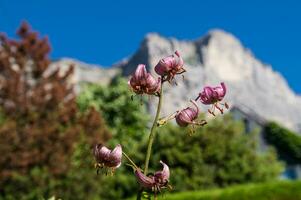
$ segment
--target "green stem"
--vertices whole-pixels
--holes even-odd
[[[152,146],[154,138],[155,138],[156,132],[155,130],[157,126],[157,122],[159,118],[162,103],[163,95],[163,82],[162,80],[159,96],[159,100],[156,113],[155,118],[153,122],[153,124],[151,128],[149,137],[147,151],[146,155],[145,164],[144,174],[147,175],[149,163],[150,158],[151,154]]]
[[[161,81],[160,92],[158,96],[159,97],[159,101],[157,107],[156,115],[151,128],[149,137],[148,142],[146,157],[145,161],[145,165],[144,174],[147,175],[149,162],[152,148],[153,141],[155,137],[156,132],[155,130],[157,126],[157,122],[159,118],[162,103],[163,93],[163,84],[164,82],[162,77]],[[137,193],[137,197],[136,200],[141,200],[143,191],[143,188],[140,188]]]
[[[121,153],[124,155],[124,156],[131,164],[135,169],[139,169],[138,168],[131,158],[124,152]]]

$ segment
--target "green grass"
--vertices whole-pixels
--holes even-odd
[[[277,181],[273,182],[257,184],[251,184],[235,186],[230,187],[223,189],[218,189],[199,191],[184,192],[172,194],[160,195],[158,199],[167,200],[301,200],[301,181]]]

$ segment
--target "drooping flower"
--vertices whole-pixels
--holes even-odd
[[[128,82],[129,85],[133,91],[137,94],[147,94],[151,95],[155,94],[160,91],[161,78],[158,78],[157,80],[149,73],[148,73],[144,64],[139,64],[134,74],[130,79]]]
[[[160,162],[163,166],[163,169],[160,171],[155,172],[155,174],[154,175],[150,175],[148,176],[144,175],[140,169],[136,169],[135,172],[136,177],[138,182],[140,185],[141,186],[146,189],[150,189],[156,193],[161,191],[161,189],[169,187],[168,186],[168,184],[170,175],[170,171],[168,165],[167,166],[164,162],[160,161]]]
[[[209,86],[204,87],[202,92],[199,93],[199,95],[196,100],[199,99],[203,104],[208,105],[212,104],[212,108],[207,111],[215,116],[214,111],[216,107],[223,115],[223,107],[226,107],[228,110],[228,106],[229,107],[227,103],[221,103],[221,102],[226,94],[227,88],[226,90],[226,85],[222,82],[220,85],[220,86],[213,87]],[[222,108],[218,105],[222,105]]]
[[[188,126],[188,125],[193,123],[196,118],[197,118],[199,113],[199,109],[195,101],[191,101],[194,106],[194,108],[192,107],[188,107],[178,112],[175,117],[176,121],[179,126],[184,127]]]
[[[160,60],[158,64],[155,67],[155,72],[159,75],[165,77],[164,81],[165,80],[166,80],[170,82],[174,77],[175,75],[184,73],[186,71],[183,66],[184,64],[184,62],[178,51],[176,51],[174,55],[171,55],[164,58]]]
[[[191,124],[192,126],[192,130],[190,131],[194,132],[194,125],[203,126],[208,123],[205,121],[207,120],[199,120],[201,121],[196,120],[198,117],[199,113],[199,109],[196,103],[196,101],[192,100],[189,101],[194,105],[192,107],[188,107],[179,111],[177,111],[170,115],[166,117],[160,118],[157,122],[157,126],[162,126],[166,124],[169,121],[175,118],[177,124],[182,127],[186,127]]]
[[[224,97],[226,93],[226,87],[224,83],[222,81],[221,86],[213,87],[208,86],[204,87],[203,91],[199,94],[200,101],[204,104],[208,105],[209,104],[213,104],[217,102],[222,100]]]
[[[112,150],[111,150],[103,145],[102,144],[98,144],[96,145],[95,145],[93,153],[97,163],[97,167],[103,168],[104,167],[110,168],[113,170],[119,167],[120,167],[122,158],[122,148],[120,144],[119,144]]]

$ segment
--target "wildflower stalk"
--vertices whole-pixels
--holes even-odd
[[[163,96],[163,85],[164,81],[163,80],[163,76],[161,79],[160,91],[158,96],[159,100],[158,102],[156,114],[150,131],[148,142],[147,151],[146,155],[145,162],[144,174],[147,175],[149,163],[150,158],[151,154],[152,146],[156,133],[157,122],[159,118],[161,108],[162,104]],[[137,193],[137,200],[141,200],[143,189],[144,188],[140,188],[138,192]]]
[[[147,175],[149,163],[150,158],[151,154],[152,146],[156,133],[157,122],[159,118],[162,103],[163,95],[163,81],[161,81],[160,92],[158,96],[159,98],[159,103],[158,101],[157,109],[154,121],[153,120],[153,124],[151,128],[148,143],[146,156],[145,163],[144,174]],[[160,79],[163,80],[163,79],[164,78]]]

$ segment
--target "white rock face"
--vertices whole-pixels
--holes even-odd
[[[80,61],[68,58],[64,58],[52,63],[52,67],[49,67],[55,69],[56,67],[60,67],[60,70],[64,72],[64,71],[68,69],[70,65],[74,65],[75,69],[74,76],[73,76],[71,81],[76,84],[77,84],[76,89],[77,93],[80,89],[79,85],[82,83],[91,83],[104,84],[108,84],[112,78],[120,72],[120,68],[105,68],[101,66],[97,65],[91,65],[81,62]]]
[[[279,73],[274,71],[270,66],[264,64],[254,57],[250,50],[244,48],[240,41],[232,35],[221,30],[214,30],[209,32],[206,36],[194,41],[182,41],[172,38],[166,38],[152,32],[146,36],[137,52],[129,59],[112,68],[107,69],[96,66],[89,66],[83,63],[72,60],[60,60],[60,64],[67,65],[71,62],[76,64],[76,71],[75,76],[76,82],[92,82],[105,84],[120,71],[126,76],[130,75],[135,69],[138,64],[143,63],[147,65],[148,70],[155,74],[154,67],[161,58],[171,54],[176,50],[180,52],[185,62],[186,71],[184,81],[180,75],[176,78],[178,86],[165,84],[164,104],[162,114],[167,115],[188,105],[190,99],[194,99],[206,84],[217,85],[221,82],[225,82],[228,88],[228,92],[225,99],[230,105],[252,113],[253,116],[257,116],[265,120],[273,120],[291,129],[301,132],[301,97],[296,95],[289,87],[286,81]],[[151,98],[150,111],[153,114],[155,110],[156,98]],[[203,106],[203,110],[208,108]]]
[[[289,128],[301,132],[301,98],[294,93],[289,87],[286,81],[279,73],[272,70],[271,66],[265,65],[254,57],[250,50],[244,48],[240,41],[232,35],[221,30],[213,30],[204,37],[194,41],[179,41],[175,39],[162,37],[157,34],[148,34],[142,44],[140,49],[136,52],[128,62],[120,66],[122,68],[125,75],[131,74],[139,63],[146,63],[154,74],[153,68],[160,58],[164,57],[171,54],[176,50],[180,52],[185,62],[185,67],[187,71],[183,82],[181,77],[177,77],[178,86],[166,86],[165,98],[165,102],[162,113],[166,115],[187,105],[189,100],[195,98],[203,87],[208,84],[213,85],[217,85],[221,82],[225,82],[228,87],[228,92],[225,100],[231,105],[253,113],[265,120],[274,120]],[[143,55],[144,60],[137,59],[137,55]],[[154,112],[155,108],[151,106],[150,111]]]

